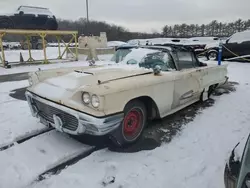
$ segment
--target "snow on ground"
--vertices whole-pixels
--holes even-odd
[[[67,67],[84,66],[88,66],[89,64],[86,60],[86,56],[79,54],[79,61],[69,62],[61,62],[49,64],[34,65],[30,65],[24,66],[26,65],[15,67],[10,68],[12,69],[7,69],[0,66],[0,75],[14,74],[17,73],[30,72],[38,70],[39,67],[43,70],[58,68]],[[7,61],[12,62],[16,61],[17,63],[19,60],[20,53],[21,51],[25,62],[28,58],[28,51],[26,50],[7,50],[5,51],[6,59]],[[52,47],[48,47],[47,50],[47,58],[49,59],[53,59],[57,58],[58,54],[58,48]],[[112,57],[114,55],[110,54],[105,54],[107,55],[98,55],[99,61],[96,62],[97,65],[102,65],[108,63],[104,61],[109,61]],[[35,60],[39,60],[43,59],[43,50],[32,50],[32,56]],[[63,48],[61,50],[63,53]]]
[[[4,75],[11,74],[27,72],[37,71],[39,67],[42,70],[52,69],[59,68],[68,67],[83,66],[87,66],[90,64],[87,62],[82,61],[78,61],[76,62],[58,63],[49,64],[33,65],[24,66],[16,67],[12,67],[11,69],[7,69],[0,67],[0,75]]]
[[[13,142],[25,136],[33,134],[43,130],[47,128],[43,125],[37,122],[37,120],[31,116],[27,102],[15,99],[9,96],[9,92],[12,90],[19,88],[27,87],[28,86],[28,82],[27,80],[25,81],[0,83],[0,130],[1,128],[0,135],[0,147]]]
[[[201,114],[197,115],[193,122],[187,124],[179,135],[168,144],[164,144],[160,147],[151,151],[144,151],[132,154],[116,153],[110,151],[106,149],[96,152],[63,171],[59,175],[53,176],[46,180],[38,183],[32,186],[34,188],[58,188],[56,187],[65,188],[71,187],[78,188],[87,187],[98,188],[103,187],[102,182],[106,182],[114,176],[115,183],[105,186],[109,188],[115,187],[138,188],[166,187],[173,188],[179,187],[192,188],[219,188],[224,187],[223,178],[223,174],[225,163],[228,158],[231,151],[237,142],[249,134],[250,130],[249,124],[250,118],[250,85],[248,76],[250,69],[250,64],[230,63],[229,70],[230,80],[240,82],[236,92],[218,97],[214,97],[216,101],[213,106],[202,111]]]
[[[29,72],[36,71],[40,68],[42,70],[54,69],[58,68],[71,67],[85,66],[89,66],[89,63],[86,61],[76,61],[74,62],[69,62],[48,64],[34,65],[27,66],[13,67],[11,69],[7,69],[0,67],[0,75],[5,75],[19,73]],[[104,61],[103,61],[99,61],[94,64],[99,65],[104,65],[108,63]]]
[[[0,153],[0,165],[1,169],[0,184],[0,188],[24,188],[37,178],[40,174],[55,166],[72,158],[73,157],[77,156],[83,152],[91,149],[91,147],[80,143],[72,139],[65,135],[54,130],[47,133],[33,138],[30,140],[19,145],[13,147]]]
[[[4,51],[5,53],[6,61],[11,62],[19,62],[20,60],[20,54],[21,52],[24,59],[24,61],[27,61],[29,57],[29,55],[28,50],[6,50]],[[58,48],[52,47],[47,47],[46,50],[46,54],[48,59],[55,59],[57,58],[59,53],[58,52]],[[36,60],[40,60],[44,59],[44,57],[43,50],[31,50],[31,54],[34,59]],[[61,47],[61,52],[63,52],[65,48]],[[66,56],[66,52],[64,56],[63,58],[67,57]]]

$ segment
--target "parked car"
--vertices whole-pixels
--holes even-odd
[[[242,60],[240,57],[244,57],[245,58],[250,60],[250,30],[245,30],[247,31],[239,32],[234,34],[226,40],[221,42],[223,43],[222,53],[222,60],[233,58],[235,59],[233,60]],[[206,46],[207,53],[206,54],[206,58],[214,60],[218,58],[218,56],[219,42],[212,44]],[[241,56],[239,57],[236,56]]]
[[[193,38],[189,38],[184,45],[188,46],[193,48],[196,54],[200,56],[205,56],[205,49],[206,45],[213,43],[214,43],[220,39],[217,37],[191,37]]]
[[[224,174],[224,179],[225,187],[228,188],[250,188],[250,169],[249,165],[250,159],[250,136],[246,137],[240,142],[236,145],[232,151],[228,161],[226,164]]]
[[[174,113],[179,110],[200,100],[207,100],[214,88],[227,81],[227,63],[220,66],[212,63],[208,65],[204,63],[199,62],[194,53],[187,48],[154,46],[140,47],[149,51],[143,58],[131,57],[125,61],[108,66],[92,68],[81,67],[68,69],[59,69],[47,71],[39,71],[31,74],[29,79],[30,85],[26,92],[26,97],[33,116],[39,118],[42,123],[48,126],[53,126],[58,130],[69,134],[78,135],[88,134],[97,136],[102,135],[108,135],[109,137],[117,147],[125,147],[136,142],[140,137],[149,119],[154,119],[161,118]]]
[[[20,6],[14,13],[6,15],[1,15],[0,18],[0,28],[3,29],[32,29],[51,30],[57,30],[58,28],[58,24],[55,16],[53,15],[49,9],[40,7],[26,6]]]

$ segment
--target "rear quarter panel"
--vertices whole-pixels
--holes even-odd
[[[206,71],[204,71],[205,75],[204,74],[202,82],[203,88],[205,88],[215,84],[221,84],[225,82],[226,81],[226,77],[228,72],[227,70],[228,64],[224,63],[223,65],[219,66],[214,63],[210,63],[212,64],[208,64],[207,68],[206,66]]]

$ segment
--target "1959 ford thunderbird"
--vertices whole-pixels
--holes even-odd
[[[58,130],[69,134],[78,135],[88,134],[97,136],[102,135],[108,135],[115,144],[119,147],[127,146],[137,141],[146,125],[148,119],[162,118],[179,110],[200,100],[207,100],[213,89],[219,85],[227,82],[227,64],[219,65],[211,63],[207,64],[199,62],[193,51],[183,47],[166,47],[148,46],[139,48],[148,49],[148,52],[139,62],[137,57],[125,60],[127,65],[118,63],[114,65],[99,67],[82,67],[66,69],[59,69],[47,71],[39,71],[30,74],[30,86],[26,92],[26,97],[30,107],[33,116],[38,117],[43,124],[54,127]]]

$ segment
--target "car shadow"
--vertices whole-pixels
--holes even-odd
[[[9,96],[11,96],[11,97],[19,100],[26,101],[25,92],[27,88],[28,87],[23,87],[25,88],[20,88],[10,91]]]

